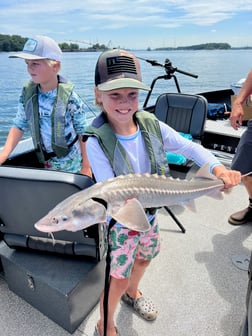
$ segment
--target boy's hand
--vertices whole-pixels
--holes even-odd
[[[241,181],[242,176],[240,172],[235,170],[230,170],[223,166],[224,165],[220,165],[213,168],[213,173],[215,176],[223,181],[225,185],[225,189],[228,189],[239,184]]]

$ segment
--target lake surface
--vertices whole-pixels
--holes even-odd
[[[252,66],[252,50],[223,50],[207,51],[134,51],[136,56],[150,60],[155,60],[162,65],[168,58],[172,63],[173,68],[198,75],[197,79],[182,74],[177,71],[175,73],[180,85],[181,92],[192,93],[217,90],[230,88],[230,85],[245,77]],[[1,96],[0,103],[0,147],[3,145],[16,112],[18,99],[23,85],[29,78],[24,60],[8,58],[9,53],[0,53],[0,92]],[[97,52],[78,52],[74,53],[64,53],[61,74],[70,80],[75,84],[75,89],[86,103],[89,118],[93,118],[98,111],[93,103],[94,69],[99,53]],[[143,81],[150,86],[153,78],[164,75],[165,73],[164,68],[150,65],[152,64],[140,59]],[[158,95],[163,92],[176,92],[176,88],[173,80],[159,80],[156,85],[150,103],[153,103]],[[146,92],[141,92],[140,100],[142,105],[145,99]]]

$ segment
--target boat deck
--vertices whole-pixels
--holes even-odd
[[[150,266],[141,284],[141,289],[143,293],[151,297],[158,307],[159,313],[157,320],[153,322],[147,322],[140,318],[121,302],[119,306],[116,316],[116,324],[122,336],[152,335],[163,336],[186,336],[190,335],[219,336],[239,336],[245,312],[245,303],[248,279],[247,271],[239,268],[234,264],[233,259],[242,257],[249,260],[252,246],[252,224],[237,227],[229,225],[227,221],[228,216],[233,212],[241,209],[247,205],[247,196],[244,186],[238,185],[230,194],[225,194],[223,200],[217,200],[205,196],[195,200],[196,212],[178,207],[173,207],[174,212],[187,230],[184,235],[164,209],[160,210],[159,215],[162,243],[161,253],[155,259]],[[69,333],[9,290],[4,278],[0,278],[0,311],[1,321],[0,334],[8,336],[69,336]],[[99,314],[98,304],[72,335],[77,336],[92,336]]]

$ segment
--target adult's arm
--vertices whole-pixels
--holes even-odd
[[[242,125],[242,120],[244,113],[242,105],[247,98],[248,96],[252,94],[252,70],[250,70],[244,83],[233,104],[232,109],[230,116],[230,122],[232,127],[236,130]]]

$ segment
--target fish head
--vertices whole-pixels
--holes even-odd
[[[104,222],[106,219],[106,207],[102,204],[93,200],[94,199],[87,199],[84,203],[80,202],[81,203],[76,204],[69,208],[67,206],[61,208],[57,206],[49,212],[49,213],[34,224],[35,228],[39,231],[49,233],[56,232],[64,230],[75,232],[86,228],[97,223]]]

